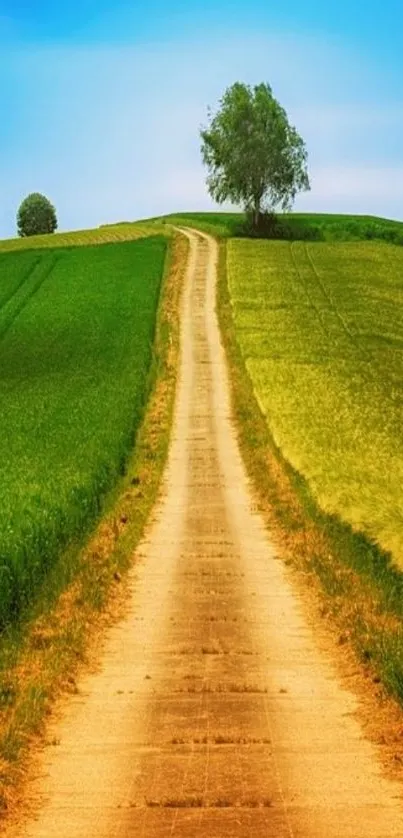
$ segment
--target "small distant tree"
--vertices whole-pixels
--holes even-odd
[[[24,199],[19,208],[17,215],[17,226],[19,236],[24,237],[41,234],[54,233],[57,228],[57,220],[55,208],[45,196],[38,193],[32,193]]]
[[[253,87],[240,83],[236,83],[226,90],[221,100],[218,112],[213,116],[209,109],[209,126],[201,129],[202,157],[208,171],[207,185],[210,194],[216,202],[221,203],[228,200],[236,204],[240,204],[252,215],[254,225],[258,226],[262,211],[290,210],[297,193],[310,189],[307,167],[307,153],[304,142],[295,129],[289,122],[286,112],[274,97],[270,85],[263,83]]]

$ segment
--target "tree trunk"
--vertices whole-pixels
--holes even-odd
[[[253,214],[253,224],[255,229],[258,230],[259,226],[260,218],[261,214],[260,203],[260,198],[255,199]]]

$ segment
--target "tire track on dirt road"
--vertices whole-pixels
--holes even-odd
[[[78,695],[68,701],[49,733],[58,746],[45,748],[40,775],[30,789],[37,816],[12,833],[24,838],[249,838],[401,838],[403,831],[401,786],[383,777],[374,747],[365,739],[353,715],[357,701],[338,682],[330,660],[318,648],[283,564],[275,558],[262,522],[254,507],[231,420],[227,374],[215,311],[217,244],[210,238],[188,230],[190,255],[183,301],[180,368],[173,433],[162,496],[132,572],[130,613],[109,633],[103,649],[100,672],[83,677]]]

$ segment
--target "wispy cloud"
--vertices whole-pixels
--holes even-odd
[[[310,194],[299,198],[296,203],[296,208],[314,211],[321,211],[326,210],[341,213],[354,213],[384,216],[394,218],[402,218],[403,170],[403,164],[396,166],[368,166],[357,164],[353,166],[344,166],[341,164],[314,168],[312,172],[312,190]]]

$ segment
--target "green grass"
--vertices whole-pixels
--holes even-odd
[[[274,441],[286,459],[307,481],[314,498],[324,512],[338,517],[391,553],[398,564],[403,567],[403,517],[401,503],[403,468],[402,392],[403,362],[403,249],[383,244],[359,243],[299,243],[232,240],[228,244],[228,279],[237,336],[260,405],[265,414]]]
[[[275,228],[268,237],[277,239],[298,240],[343,241],[377,240],[403,245],[403,222],[369,216],[347,215],[317,214],[290,213],[278,215]],[[165,221],[172,224],[193,226],[205,232],[224,238],[238,236],[247,237],[254,235],[249,224],[245,220],[245,215],[238,213],[183,213],[154,219],[154,221]]]
[[[72,539],[80,539],[100,514],[102,499],[124,471],[126,459],[133,446],[148,392],[156,314],[167,249],[167,238],[156,236],[138,241],[81,248],[26,251],[0,254],[0,392],[1,414],[0,458],[1,468],[0,497],[0,625],[16,620],[35,596],[46,574]]]

